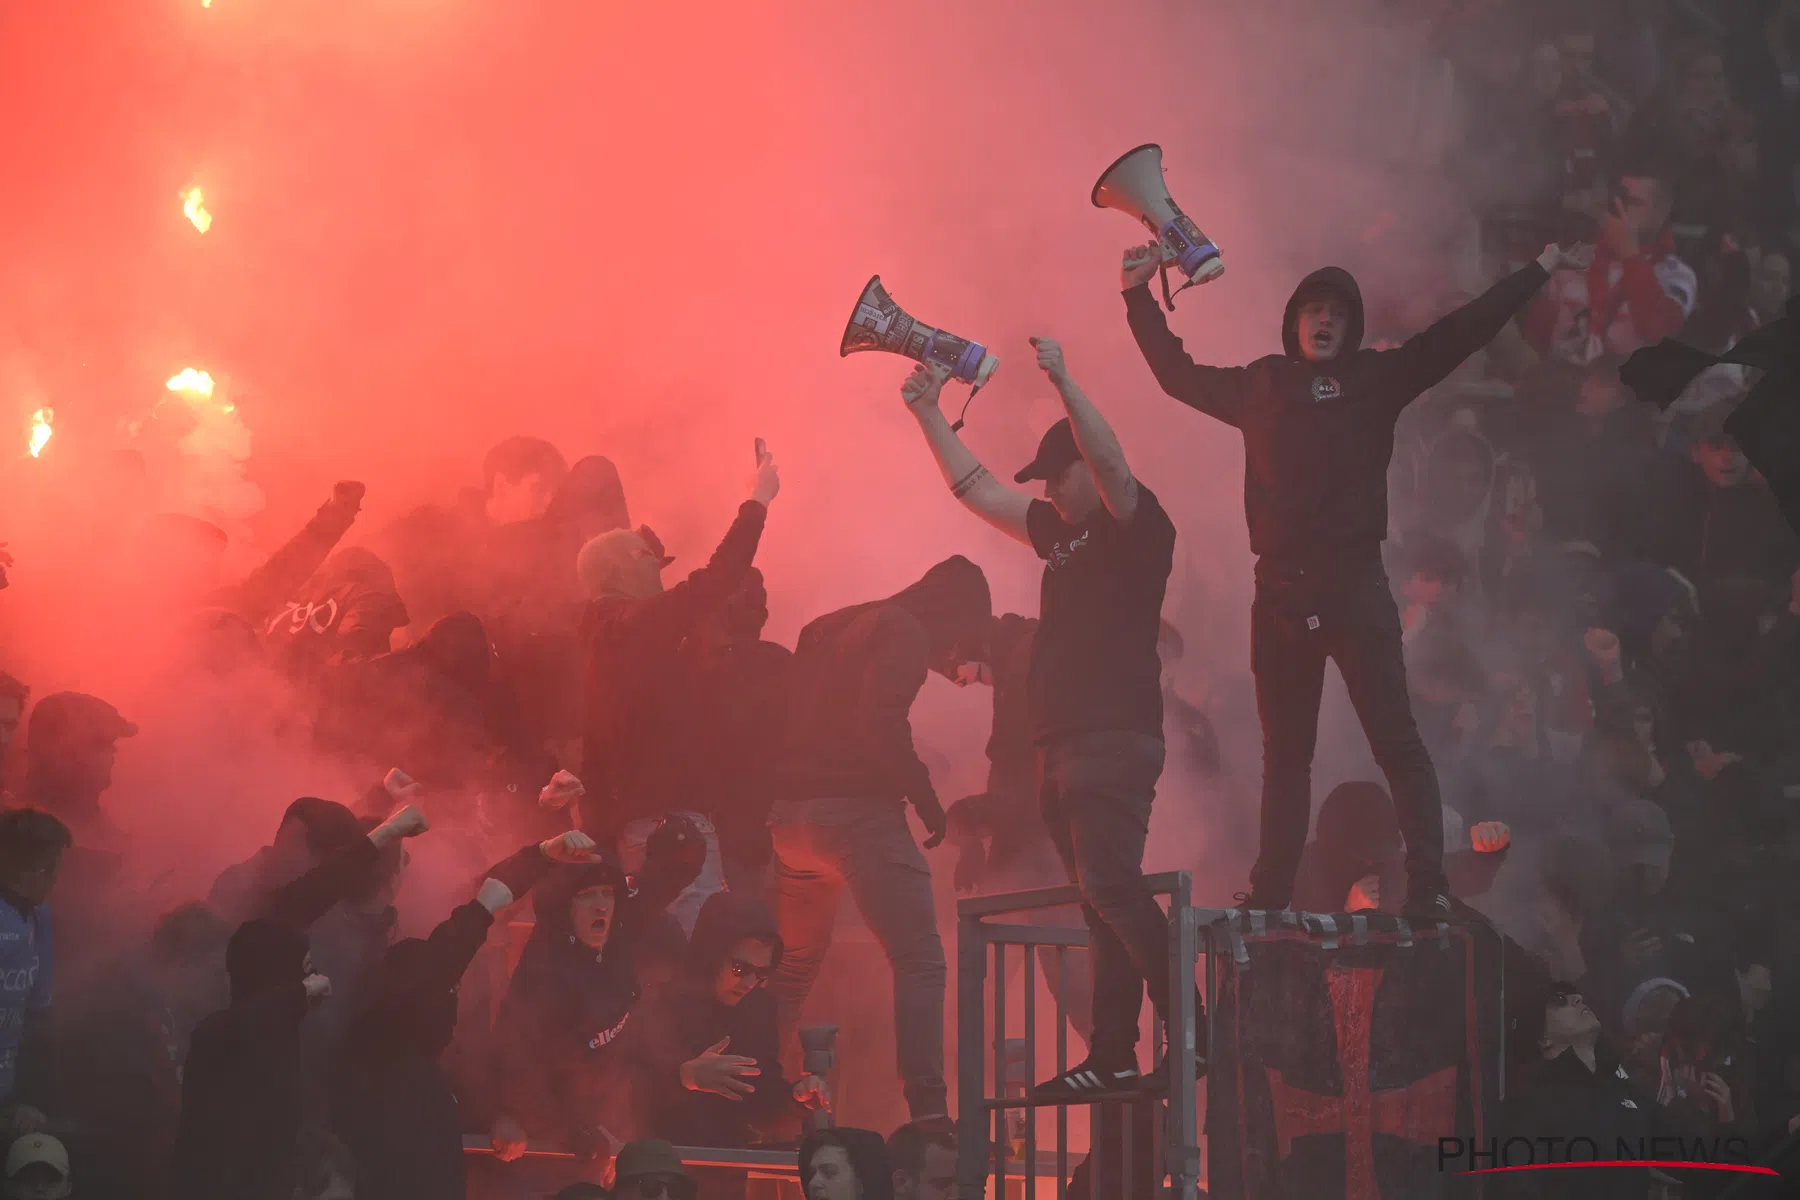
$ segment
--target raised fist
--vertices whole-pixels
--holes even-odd
[[[334,485],[332,501],[336,505],[358,511],[366,492],[364,483],[353,481],[340,481]]]
[[[1470,829],[1471,846],[1476,852],[1493,853],[1506,849],[1510,844],[1510,828],[1506,823],[1498,821],[1479,822]]]
[[[559,809],[567,807],[570,803],[585,795],[585,787],[578,778],[566,770],[558,770],[549,782],[540,791],[538,800],[541,806],[549,808]]]
[[[552,862],[564,864],[590,863],[603,861],[597,850],[597,844],[591,836],[578,830],[571,830],[539,844],[540,851]]]

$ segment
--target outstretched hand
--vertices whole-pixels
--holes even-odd
[[[1570,270],[1585,271],[1592,265],[1596,247],[1590,243],[1581,243],[1566,248],[1558,243],[1550,243],[1536,261],[1548,272],[1566,269]]]
[[[950,370],[936,363],[922,363],[917,365],[902,385],[901,396],[908,407],[917,413],[937,408],[942,388],[951,377]]]
[[[780,490],[779,470],[769,450],[763,445],[757,459],[756,470],[752,485],[751,499],[767,508]]]

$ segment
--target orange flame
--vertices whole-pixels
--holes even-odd
[[[189,367],[184,369],[166,383],[167,390],[183,396],[191,405],[209,404],[213,399],[215,387],[214,381],[208,372]],[[219,411],[228,414],[235,411],[235,406],[228,401],[223,401],[218,404]]]
[[[182,191],[183,213],[199,232],[206,233],[212,225],[213,218],[204,206],[204,195],[201,187],[193,186]]]
[[[32,414],[29,447],[29,455],[34,458],[38,457],[53,435],[54,411],[47,407],[39,409]]]

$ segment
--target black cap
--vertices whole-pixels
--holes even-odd
[[[96,697],[84,693],[62,692],[44,696],[33,709],[28,727],[28,743],[42,747],[89,739],[111,742],[135,736],[139,728],[124,718],[112,705]]]
[[[1015,482],[1021,484],[1036,480],[1050,480],[1082,457],[1075,441],[1070,420],[1065,417],[1052,426],[1041,438],[1034,460],[1014,475]]]

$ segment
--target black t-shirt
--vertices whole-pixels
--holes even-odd
[[[1154,494],[1140,482],[1137,508],[1130,525],[1122,525],[1102,506],[1077,527],[1064,522],[1049,502],[1033,501],[1026,522],[1035,549],[1046,562],[1041,588],[1039,628],[1034,643],[1028,682],[1033,735],[1038,745],[1069,734],[1118,729],[1162,738],[1163,716],[1157,643],[1163,602],[1176,538],[1175,528]]]

